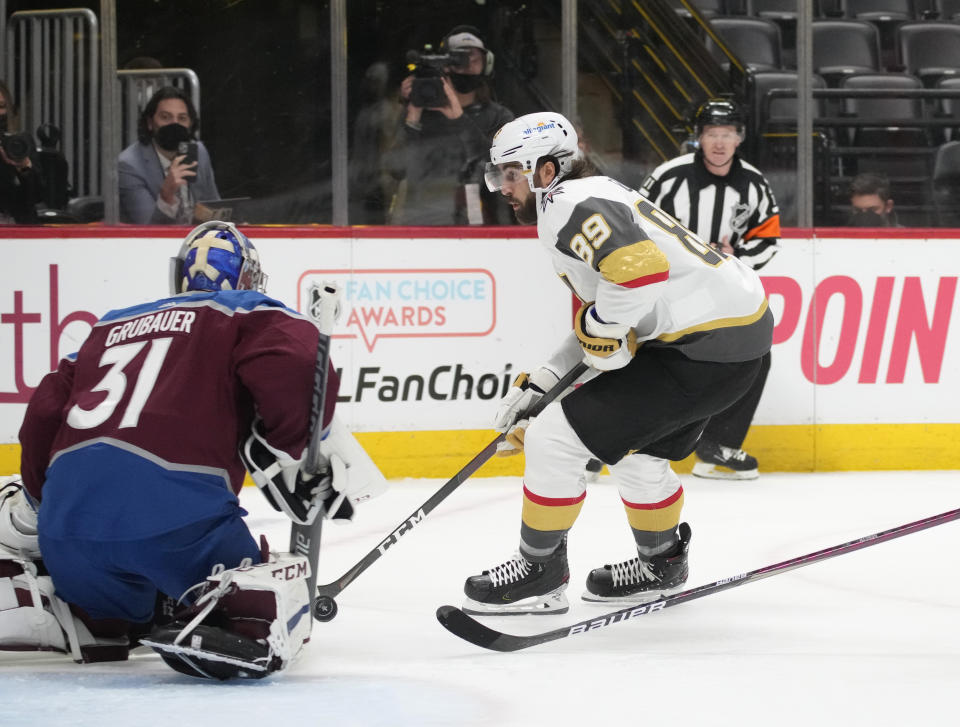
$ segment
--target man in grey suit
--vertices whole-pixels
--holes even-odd
[[[199,119],[190,97],[178,88],[164,86],[154,94],[142,112],[138,124],[138,140],[122,151],[118,160],[120,221],[137,224],[191,224],[210,215],[200,202],[220,199],[209,154],[202,142],[196,142],[196,159],[191,161],[181,148],[181,144],[195,141]]]

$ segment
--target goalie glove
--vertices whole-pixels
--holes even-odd
[[[261,434],[258,419],[252,427],[252,432],[240,449],[240,455],[254,482],[274,509],[285,514],[294,522],[304,525],[312,524],[323,508],[327,518],[350,520],[353,516],[353,506],[336,488],[337,479],[345,480],[345,466],[339,457],[332,455],[323,471],[312,476],[300,471],[300,461],[292,458],[284,451],[272,447]]]
[[[378,496],[387,490],[388,484],[379,469],[353,435],[342,422],[339,416],[335,413],[320,444],[320,452],[323,457],[332,462],[337,460],[346,468],[343,478],[335,473],[334,480],[335,488],[346,496],[346,499],[355,505]]]
[[[527,414],[545,392],[558,383],[559,377],[550,369],[541,366],[531,374],[522,373],[518,375],[509,391],[500,401],[494,420],[494,427],[499,431],[506,434],[505,440],[497,446],[497,456],[510,456],[518,454],[523,451],[525,430],[529,423]]]
[[[637,350],[636,333],[632,328],[624,324],[606,323],[597,315],[594,302],[582,305],[575,317],[575,332],[584,354],[583,361],[593,368],[602,371],[609,371],[624,367],[631,361]]]

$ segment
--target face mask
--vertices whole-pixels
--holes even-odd
[[[450,77],[452,85],[457,92],[465,94],[474,91],[483,83],[483,79],[481,75],[451,73]]]
[[[178,123],[173,123],[157,128],[154,132],[154,138],[158,146],[162,149],[168,151],[177,151],[179,144],[190,140],[191,136],[190,131],[185,127]]]
[[[851,214],[848,220],[847,226],[854,227],[886,227],[891,225],[887,215],[878,213],[872,210],[860,210]]]

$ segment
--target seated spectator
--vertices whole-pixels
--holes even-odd
[[[17,111],[8,87],[4,82],[0,81],[0,151],[0,224],[31,224],[37,222],[36,205],[43,199],[43,187],[37,159],[36,145],[32,135],[20,132]]]
[[[863,173],[858,175],[852,180],[850,188],[850,196],[851,212],[846,226],[859,227],[899,227],[894,209],[894,201],[891,196],[890,185],[888,180],[885,176],[874,173]]]
[[[396,197],[389,221],[394,224],[436,225],[465,224],[512,224],[512,215],[502,196],[488,191],[482,178],[492,139],[499,128],[515,117],[510,110],[492,100],[489,79],[493,71],[493,53],[486,48],[478,30],[469,26],[458,26],[449,32],[441,45],[440,53],[455,56],[438,70],[441,75],[428,78],[406,77],[401,84],[400,96],[405,108],[397,146],[391,154],[391,172],[397,180],[406,180]],[[421,67],[430,65],[426,62],[418,61]],[[428,82],[418,86],[414,80]]]
[[[196,161],[190,161],[181,144],[195,141],[199,122],[198,115],[189,96],[178,88],[164,86],[154,94],[144,108],[138,122],[138,141],[123,150],[118,159],[119,212],[121,221],[137,224],[188,224],[209,219],[210,211],[198,202],[220,200],[209,154],[202,142],[196,141]]]

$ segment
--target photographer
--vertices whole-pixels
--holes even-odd
[[[220,200],[209,154],[203,143],[195,140],[199,119],[190,97],[179,89],[167,86],[158,90],[147,103],[138,122],[138,141],[123,150],[118,159],[120,221],[138,224],[190,224],[195,221],[207,221],[211,212],[197,202]]]
[[[399,180],[406,180],[394,201],[390,223],[424,225],[511,224],[509,209],[498,195],[488,192],[483,181],[483,172],[493,135],[501,126],[515,118],[510,110],[492,100],[489,81],[493,71],[493,54],[485,47],[478,30],[470,26],[457,26],[445,37],[438,55],[407,54],[416,71],[402,81],[399,95],[406,107],[397,147],[392,154],[391,173]]]
[[[32,224],[37,222],[36,204],[44,197],[41,178],[37,170],[35,143],[30,135],[19,132],[19,121],[10,91],[4,82],[0,80],[0,224]]]

